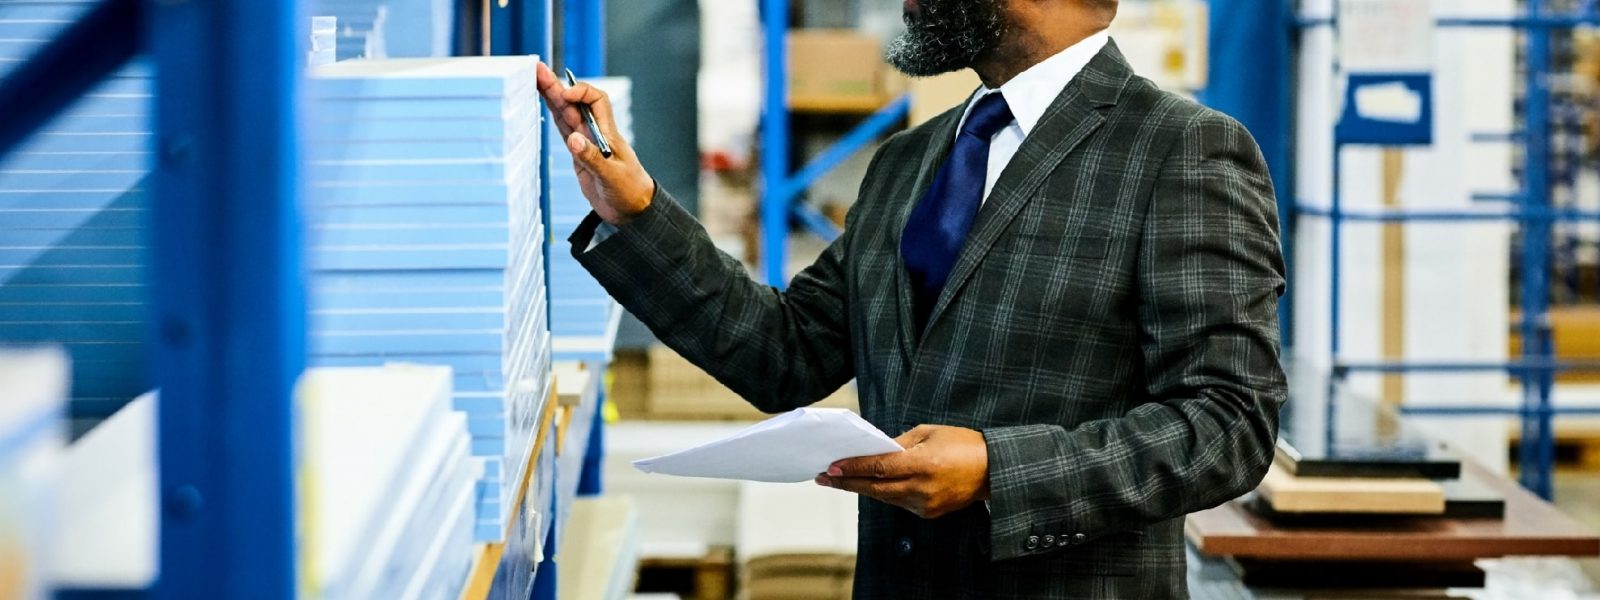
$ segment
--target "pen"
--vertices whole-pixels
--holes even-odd
[[[613,151],[607,139],[602,132],[596,121],[591,109],[587,104],[577,104],[580,112],[595,142],[603,157],[610,159],[613,155]],[[569,86],[575,86],[578,82],[569,67],[565,72]]]

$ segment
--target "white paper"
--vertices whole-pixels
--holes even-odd
[[[903,450],[899,444],[851,411],[845,409],[803,408],[769,419],[726,438],[668,455],[634,461],[634,466],[643,472],[679,476],[757,481],[777,483],[797,483],[811,480],[840,459],[895,453]]]
[[[1340,49],[1340,67],[1347,72],[1427,72],[1432,70],[1433,60],[1435,23],[1431,0],[1340,0],[1338,11],[1338,30]]]
[[[1400,123],[1415,123],[1421,120],[1423,111],[1422,97],[1402,82],[1387,83],[1363,86],[1355,91],[1356,113],[1365,119]]]

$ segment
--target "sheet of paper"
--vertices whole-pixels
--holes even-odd
[[[643,472],[681,476],[786,483],[806,482],[825,471],[830,464],[841,459],[899,452],[903,450],[895,441],[851,411],[843,409],[803,408],[769,419],[726,438],[668,455],[635,461],[634,466]]]

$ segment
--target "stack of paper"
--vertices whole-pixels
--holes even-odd
[[[65,407],[68,372],[67,359],[60,350],[0,351],[0,566],[0,596],[30,600],[50,597],[46,584],[51,543],[54,539],[56,516],[54,510],[66,435]]]
[[[11,152],[0,158],[0,303],[6,316],[0,326],[0,343],[62,343],[73,358],[75,413],[82,416],[106,416],[148,388],[141,345],[147,331],[144,281],[146,241],[141,222],[146,204],[142,185],[149,167],[151,82],[149,70],[140,62],[120,70]],[[0,77],[4,77],[86,10],[93,2],[0,3]]]
[[[550,167],[551,220],[555,245],[551,259],[552,330],[555,337],[554,346],[558,360],[575,360],[600,364],[610,361],[622,312],[619,306],[571,255],[567,240],[591,209],[581,190],[570,158],[552,159]],[[612,101],[619,131],[630,144],[634,141],[631,105],[631,80],[626,78],[599,78],[585,80],[606,92]],[[557,129],[551,128],[551,148],[565,148]]]
[[[312,18],[311,25],[310,46],[308,52],[308,65],[315,66],[330,64],[337,61],[337,18],[332,16],[318,16]]]
[[[304,536],[300,545],[309,598],[348,598],[453,598],[459,595],[471,565],[473,537],[473,478],[480,467],[470,457],[465,415],[451,411],[451,376],[449,368],[400,365],[378,368],[312,369],[304,375],[298,393],[302,454],[299,517]]]
[[[498,542],[504,535],[518,476],[524,472],[541,409],[548,396],[550,357],[544,266],[545,237],[537,192],[539,143],[533,57],[476,57],[345,61],[316,69],[310,85],[309,199],[308,203],[312,361],[323,366],[381,365],[392,360],[454,367],[455,407],[468,413],[473,455],[489,458],[480,477],[479,539]]]
[[[440,57],[449,55],[455,16],[455,3],[448,0],[312,0],[310,5],[312,14],[333,16],[338,19],[337,60],[356,58],[403,58]]]
[[[633,461],[634,466],[643,472],[669,475],[779,483],[796,483],[810,481],[823,472],[833,463],[843,459],[896,453],[903,450],[898,443],[850,410],[836,408],[802,408],[766,420],[728,437],[664,456]]]

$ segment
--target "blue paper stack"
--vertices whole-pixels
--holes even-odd
[[[334,63],[337,59],[337,18],[330,16],[318,16],[311,19],[310,41],[307,64],[311,66],[318,66]]]
[[[408,58],[445,56],[449,54],[454,22],[454,3],[449,0],[311,0],[311,14],[335,16],[338,20],[337,61],[358,58]]]
[[[343,61],[316,70],[309,86],[308,203],[312,362],[324,366],[356,366],[403,362],[453,366],[455,407],[468,413],[473,455],[487,458],[479,483],[477,534],[480,541],[502,540],[518,482],[526,467],[535,429],[549,393],[550,356],[543,263],[546,244],[537,194],[539,143],[533,57],[470,57],[466,58]]]
[[[618,305],[572,256],[567,239],[590,211],[590,206],[583,196],[571,160],[552,160],[550,171],[550,206],[555,245],[551,259],[552,328],[556,361],[581,361],[596,364],[608,363],[611,359],[622,311]],[[631,112],[631,80],[624,78],[599,78],[585,80],[606,92],[611,99],[619,133],[631,143],[634,139]],[[550,128],[553,148],[564,148],[556,128]]]
[[[84,417],[107,416],[149,387],[141,345],[146,333],[144,272],[146,243],[142,223],[146,201],[141,187],[149,166],[151,83],[148,68],[138,63],[122,69],[0,161],[0,311],[6,315],[0,327],[0,343],[58,343],[65,346],[73,359],[73,412]],[[0,2],[0,77],[4,77],[91,6],[92,2]]]

